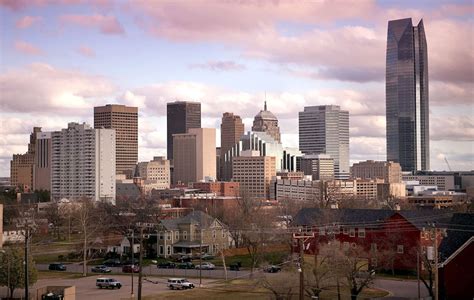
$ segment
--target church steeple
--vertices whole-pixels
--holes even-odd
[[[267,104],[265,100],[264,103],[264,111],[267,111]]]

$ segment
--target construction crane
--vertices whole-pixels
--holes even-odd
[[[448,161],[446,156],[445,155],[444,159],[448,167],[449,171],[452,171],[451,167]]]

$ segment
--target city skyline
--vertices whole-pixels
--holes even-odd
[[[473,105],[472,43],[465,43],[466,36],[472,36],[472,19],[473,5],[467,1],[450,3],[434,2],[417,4],[361,1],[348,13],[339,2],[287,7],[288,3],[275,4],[271,1],[258,7],[250,4],[218,4],[196,15],[192,6],[185,8],[165,2],[152,8],[138,0],[130,11],[118,4],[101,1],[53,7],[42,2],[1,1],[1,14],[4,21],[0,73],[1,113],[0,176],[9,176],[9,163],[13,154],[26,152],[28,137],[33,126],[43,127],[43,131],[61,130],[67,122],[93,122],[93,106],[116,103],[139,107],[139,161],[150,161],[153,156],[166,155],[166,103],[176,101],[200,101],[202,105],[202,127],[219,128],[221,113],[230,112],[241,116],[247,128],[266,100],[270,109],[278,119],[284,146],[298,146],[297,114],[304,106],[337,104],[350,113],[351,162],[368,159],[385,160],[385,137],[384,80],[387,25],[389,20],[411,17],[416,24],[423,17],[427,33],[430,68],[431,170],[447,169],[444,154],[454,170],[474,169],[473,151]],[[223,18],[211,13],[224,8]],[[189,13],[195,17],[186,23]],[[269,14],[259,13],[265,9]]]

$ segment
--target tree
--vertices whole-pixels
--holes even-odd
[[[298,277],[296,274],[287,272],[282,272],[269,276],[264,276],[258,281],[258,285],[268,290],[272,293],[274,300],[291,300],[293,295],[293,291],[298,289],[299,284],[298,281]]]
[[[0,264],[3,268],[0,268],[0,285],[8,287],[9,295],[11,299],[16,288],[25,288],[25,279],[24,256],[24,251],[20,248],[16,247],[14,248],[7,248],[3,250],[0,256]],[[30,254],[28,257],[29,268],[28,269],[28,281],[30,285],[34,284],[37,280],[37,271],[33,259]]]
[[[315,296],[319,298],[320,294],[325,288],[330,286],[333,282],[335,277],[334,270],[332,265],[334,252],[339,250],[339,243],[332,243],[323,245],[319,251],[314,253],[314,262],[305,264],[305,269],[304,267],[306,284],[305,283],[306,290],[305,292],[310,296]]]
[[[364,288],[368,287],[373,282],[374,276],[373,270],[370,270],[368,260],[364,259],[367,255],[361,246],[358,246],[340,251],[335,252],[335,268],[340,271],[343,276],[346,280],[348,286],[351,293],[351,299],[356,300],[358,296]]]
[[[424,274],[420,274],[420,278],[427,289],[431,298],[433,299],[434,297],[434,291],[435,271],[435,267],[433,261],[429,259],[427,251],[423,251],[425,252],[420,255],[422,265],[424,270],[425,270]]]
[[[48,221],[48,223],[52,225],[55,234],[57,239],[60,239],[60,229],[64,224],[65,226],[66,221],[65,217],[66,213],[61,205],[56,202],[54,202],[50,204],[48,208],[45,212],[45,216]]]

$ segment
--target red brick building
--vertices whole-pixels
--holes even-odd
[[[198,189],[204,192],[210,193],[214,193],[218,196],[231,197],[237,197],[239,194],[239,183],[237,182],[197,182],[193,183],[193,189]]]
[[[314,233],[314,237],[308,240],[309,245],[305,245],[305,253],[310,254],[318,253],[320,246],[330,241],[338,241],[343,248],[359,246],[363,248],[372,267],[380,269],[404,271],[416,271],[417,251],[425,251],[434,245],[434,231],[430,225],[431,222],[446,220],[447,212],[426,210],[408,211],[378,210],[372,209],[327,209],[303,208],[294,219],[293,226],[299,227],[307,233]],[[438,245],[441,239],[440,233],[438,233]]]

